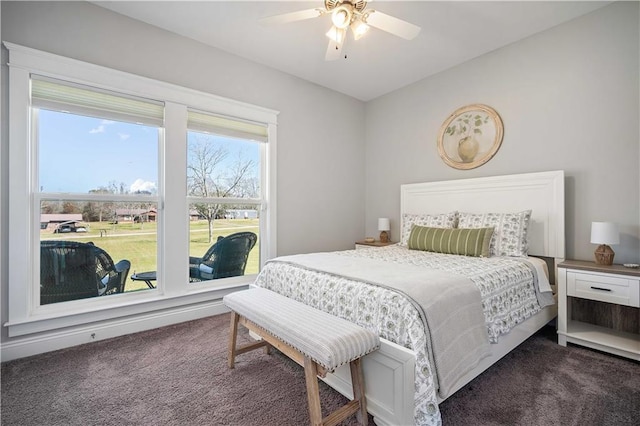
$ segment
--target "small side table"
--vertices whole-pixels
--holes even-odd
[[[147,284],[149,288],[153,289],[155,287],[152,282],[152,281],[156,281],[157,277],[156,271],[148,271],[150,272],[145,272],[133,274],[130,276],[131,280],[136,281],[143,281]]]
[[[396,244],[395,242],[388,242],[384,243],[378,240],[371,242],[369,242],[362,240],[360,241],[355,242],[355,249],[361,249],[376,248],[383,247]]]
[[[593,262],[568,260],[558,264],[558,343],[564,347],[569,342],[640,361],[640,270],[627,268],[620,265],[599,265]]]

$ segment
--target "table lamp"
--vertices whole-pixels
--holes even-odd
[[[389,235],[388,231],[390,230],[390,222],[388,218],[379,218],[378,221],[378,230],[381,231],[380,236],[380,242],[385,243],[389,241]]]
[[[619,244],[619,230],[617,224],[609,222],[592,222],[591,233],[591,244],[599,244],[599,245],[594,254],[596,263],[602,265],[612,265],[615,253],[609,245],[610,244]]]

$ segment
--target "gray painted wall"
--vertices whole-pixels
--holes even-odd
[[[619,2],[567,23],[495,51],[367,103],[366,108],[366,235],[376,235],[377,217],[392,218],[392,240],[399,239],[399,185],[410,183],[562,169],[566,175],[566,258],[592,260],[596,246],[589,242],[591,221],[614,221],[621,226],[621,244],[614,247],[616,263],[640,261],[640,174],[639,4],[635,2]],[[457,108],[472,103],[484,103],[497,110],[504,122],[504,139],[501,147],[493,159],[481,167],[466,171],[450,168],[439,157],[436,140],[443,121]]]
[[[280,111],[278,119],[277,164],[278,254],[347,249],[364,234],[364,106],[362,102],[303,80],[128,18],[86,2],[2,2],[2,40],[144,76]],[[3,115],[1,166],[2,235],[7,235],[8,200],[7,157],[8,126]],[[1,267],[2,323],[6,322],[7,284],[7,243],[3,238]],[[6,93],[7,84],[6,49],[3,48],[2,89]],[[3,112],[7,110],[7,100],[5,95],[2,99]],[[6,340],[6,328],[2,326],[2,337]]]
[[[611,220],[621,224],[621,245],[615,246],[617,263],[640,260],[640,197],[639,16],[638,3],[618,3],[486,55],[366,104],[310,83],[86,3],[12,2],[2,2],[2,40],[102,65],[281,111],[278,132],[278,254],[345,249],[365,235],[376,235],[377,217],[392,218],[392,239],[398,240],[399,186],[404,183],[562,169],[566,171],[567,258],[590,259],[595,246],[589,243],[590,221]],[[472,171],[460,171],[447,167],[438,156],[435,137],[444,119],[456,108],[471,103],[486,103],[499,111],[506,127],[503,147],[489,163]],[[6,117],[2,115],[0,235],[7,236],[8,197]],[[2,322],[6,322],[7,266],[7,242],[2,238],[0,267]],[[7,68],[2,66],[2,113],[6,113]],[[6,329],[2,326],[2,341],[6,341]]]

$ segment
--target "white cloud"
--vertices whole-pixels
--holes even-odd
[[[130,191],[135,193],[136,192],[147,192],[154,193],[156,190],[156,186],[155,182],[145,181],[141,179],[136,179],[136,180],[130,187]]]
[[[103,133],[105,132],[106,128],[106,126],[115,123],[115,121],[111,120],[103,119],[102,121],[101,119],[101,124],[97,127],[89,131],[90,134]]]
[[[119,136],[121,140],[126,140],[131,136],[128,134],[118,133],[118,137]]]

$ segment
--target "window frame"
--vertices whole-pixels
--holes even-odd
[[[178,306],[217,300],[230,289],[249,285],[255,276],[245,276],[205,282],[196,286],[188,284],[188,262],[166,262],[161,260],[187,258],[189,249],[189,229],[188,206],[192,197],[188,197],[186,185],[187,109],[195,109],[232,118],[266,124],[268,140],[261,149],[261,170],[260,267],[276,253],[276,157],[277,111],[225,98],[199,91],[5,42],[9,54],[9,210],[9,260],[8,329],[10,337],[57,329],[127,316],[142,314]],[[160,130],[158,177],[158,196],[138,196],[158,205],[158,286],[155,290],[39,306],[35,302],[35,282],[39,282],[39,218],[39,202],[44,198],[49,199],[53,193],[39,194],[33,186],[37,179],[37,138],[31,138],[34,123],[31,117],[30,86],[31,73],[100,89],[164,102],[165,126]],[[112,195],[63,193],[59,197],[67,199],[115,200]],[[173,167],[182,163],[185,167]]]

